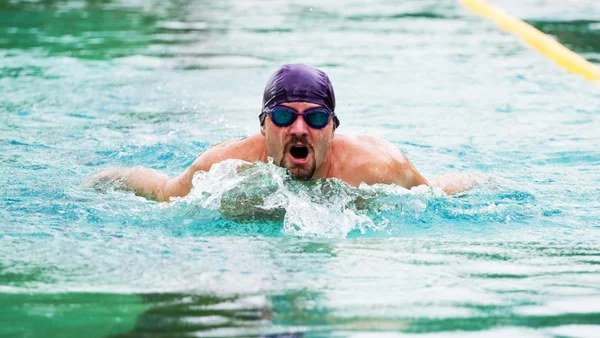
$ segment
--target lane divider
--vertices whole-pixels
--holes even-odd
[[[549,36],[519,19],[513,17],[502,10],[489,4],[484,0],[459,0],[462,4],[476,14],[488,19],[495,21],[500,27],[520,37],[529,45],[537,49],[544,55],[555,62],[560,66],[573,73],[584,76],[587,80],[600,81],[600,68],[576,53],[570,50]]]

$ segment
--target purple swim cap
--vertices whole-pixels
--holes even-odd
[[[285,102],[307,102],[321,105],[329,110],[333,113],[335,110],[335,97],[333,87],[326,73],[313,67],[301,64],[288,64],[281,67],[270,77],[264,89],[262,113],[259,116],[260,123],[263,124],[266,117],[266,110]],[[334,128],[338,127],[340,123],[334,112],[333,116]]]

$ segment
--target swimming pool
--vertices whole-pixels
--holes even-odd
[[[451,1],[317,1],[15,1],[0,3],[0,336],[104,337],[179,336],[264,336],[288,333],[310,337],[433,334],[445,335],[552,336],[592,337],[600,330],[600,251],[599,241],[600,151],[599,86],[563,70],[518,40]],[[257,132],[262,89],[271,71],[290,61],[307,63],[327,71],[336,90],[341,133],[377,135],[396,144],[426,177],[450,171],[473,172],[485,176],[489,184],[464,195],[448,197],[435,190],[381,186],[353,188],[336,181],[302,183],[290,181],[277,167],[266,165],[235,175],[229,162],[198,178],[191,196],[171,203],[155,203],[122,191],[95,192],[82,186],[87,176],[107,167],[144,165],[176,176],[209,146],[232,137],[244,137]],[[600,6],[593,0],[570,3],[548,0],[525,3],[501,0],[492,2],[529,22],[596,64],[600,63]]]

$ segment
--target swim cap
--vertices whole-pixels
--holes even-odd
[[[335,111],[335,97],[333,87],[326,73],[313,67],[301,64],[288,64],[281,67],[270,77],[264,89],[262,113],[259,116],[260,123],[263,124],[266,117],[265,109],[266,110],[285,102],[307,102],[321,105],[332,112]],[[340,123],[335,113],[333,115],[334,129],[338,127]]]

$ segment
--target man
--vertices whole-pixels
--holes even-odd
[[[291,176],[300,180],[338,178],[354,186],[358,186],[363,182],[367,184],[396,184],[408,189],[421,185],[438,186],[450,194],[465,191],[476,184],[468,175],[446,174],[427,181],[397,148],[387,141],[370,136],[347,136],[335,132],[340,123],[335,113],[335,98],[332,85],[327,75],[320,70],[304,65],[296,64],[283,66],[274,73],[268,81],[264,91],[262,112],[259,116],[261,125],[259,134],[243,139],[230,140],[211,147],[202,154],[179,176],[172,178],[148,168],[108,169],[92,177],[90,181],[92,185],[102,182],[116,182],[122,189],[133,190],[136,194],[161,201],[168,201],[170,197],[187,195],[191,191],[194,172],[209,171],[212,165],[228,159],[239,159],[249,162],[268,162],[271,157],[274,164],[286,168]]]

